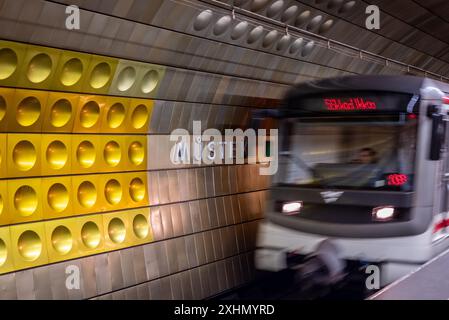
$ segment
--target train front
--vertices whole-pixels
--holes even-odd
[[[332,283],[346,274],[349,266],[360,270],[370,265],[378,266],[381,271],[381,285],[389,283],[429,259],[439,249],[433,226],[434,214],[443,201],[440,197],[440,161],[428,158],[433,144],[439,144],[434,148],[441,148],[441,141],[436,141],[432,134],[438,124],[432,117],[439,109],[433,105],[439,99],[438,93],[429,99],[421,94],[420,85],[415,78],[410,78],[410,89],[396,90],[370,89],[370,79],[359,81],[364,87],[357,90],[342,88],[332,88],[316,85],[306,93],[302,90],[300,95],[291,93],[280,113],[280,136],[279,169],[272,187],[265,221],[260,228],[256,256],[256,267],[261,270],[277,271],[288,268],[296,268],[304,272],[325,270],[326,276],[324,282]]]

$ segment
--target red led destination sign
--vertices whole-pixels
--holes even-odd
[[[376,110],[377,106],[375,102],[359,97],[353,97],[355,98],[344,99],[346,100],[334,98],[324,98],[324,102],[328,111],[357,111],[372,110]]]
[[[352,92],[325,92],[302,96],[288,100],[286,104],[286,109],[289,116],[309,117],[319,113],[328,114],[330,113],[340,117],[343,113],[348,115],[359,114],[386,114],[409,113],[414,107],[417,101],[412,99],[414,95],[401,93],[360,91]]]

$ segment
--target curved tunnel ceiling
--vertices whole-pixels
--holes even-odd
[[[55,215],[70,211],[83,214],[66,227],[56,228],[47,238],[39,228],[16,231],[13,243],[4,241],[6,229],[0,228],[0,269],[5,260],[5,249],[20,244],[16,256],[27,262],[0,278],[7,290],[0,290],[0,298],[101,298],[137,296],[144,298],[204,298],[249,281],[251,277],[251,256],[254,249],[257,223],[261,220],[269,179],[258,174],[258,165],[176,166],[168,159],[172,145],[168,135],[175,129],[192,130],[192,120],[201,121],[203,129],[246,128],[253,108],[274,107],[293,83],[314,79],[353,74],[400,74],[409,72],[406,66],[385,61],[394,60],[449,77],[448,23],[443,13],[449,9],[441,0],[415,1],[405,10],[405,1],[367,0],[139,0],[130,1],[78,0],[2,0],[0,7],[0,114],[1,144],[10,151],[7,161],[12,161],[14,174],[11,190],[14,196],[4,204],[16,211],[20,229],[41,221],[30,211],[38,211],[46,218],[51,209]],[[69,256],[81,266],[86,277],[85,288],[75,297],[63,290],[58,278],[48,276],[62,271],[67,259],[57,260],[76,246],[96,248],[104,234],[112,251],[95,251],[95,255]],[[368,4],[378,4],[382,10],[380,30],[365,30],[365,9]],[[65,9],[70,3],[81,7],[81,30],[69,30],[64,26]],[[18,186],[15,181],[29,178],[60,179],[60,183],[46,186],[45,196],[36,185]],[[124,200],[141,204],[122,221],[117,220],[125,207]],[[27,284],[41,290],[19,290],[15,279],[32,279]],[[49,265],[37,258],[47,248],[56,256]],[[138,246],[126,247],[126,232],[135,236]],[[138,180],[133,172],[119,173],[115,167],[137,168]],[[149,224],[154,234],[154,242],[142,241],[148,237]],[[356,48],[327,43],[328,38]],[[381,56],[359,53],[359,48]],[[97,218],[87,222],[87,212]],[[134,135],[128,138],[120,137],[122,132]],[[46,135],[58,136],[58,141],[52,141]],[[2,179],[0,194],[7,189]],[[226,273],[225,284],[217,280]],[[230,3],[238,7],[233,14]],[[420,76],[425,72],[411,69]],[[43,209],[38,199],[45,199]],[[57,176],[63,167],[64,177]],[[76,242],[74,233],[82,235]],[[93,175],[83,182],[84,175]],[[68,203],[75,198],[72,209]]]

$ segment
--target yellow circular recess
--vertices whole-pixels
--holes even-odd
[[[86,208],[90,208],[94,206],[97,200],[97,192],[95,187],[94,184],[88,181],[83,181],[78,188],[78,190],[77,194],[78,200],[81,205]]]
[[[12,50],[8,48],[4,48],[0,50],[0,80],[3,80],[8,78],[14,73],[17,68],[17,65],[18,61],[16,53]]]
[[[36,191],[30,186],[25,185],[17,189],[14,196],[14,205],[16,209],[22,217],[27,217],[32,215],[36,211],[38,204],[38,199]]]
[[[136,107],[133,111],[131,120],[133,128],[137,129],[141,129],[147,123],[149,114],[147,107],[145,105],[141,104]]]
[[[115,205],[119,203],[121,201],[122,197],[122,188],[120,184],[117,180],[113,179],[111,179],[106,183],[105,190],[105,195],[106,199],[111,205]]]
[[[64,99],[59,99],[61,100],[56,101],[51,108],[50,117],[50,122],[53,127],[60,128],[66,125],[70,120],[72,116],[72,106],[70,102],[68,100]]]
[[[8,254],[7,249],[5,242],[1,239],[0,240],[0,267],[2,267],[5,263],[7,259]]]
[[[133,201],[135,202],[139,202],[143,200],[146,192],[144,183],[143,182],[140,178],[135,178],[131,181],[129,189],[130,195]]]
[[[145,157],[145,150],[142,144],[138,141],[133,141],[129,147],[128,152],[128,156],[131,162],[135,165],[139,165],[144,161]]]
[[[31,262],[37,260],[41,254],[42,250],[42,242],[39,236],[35,231],[27,230],[21,234],[18,240],[18,250],[20,254],[25,261]]]
[[[51,142],[48,146],[46,152],[46,159],[50,167],[57,170],[62,168],[66,165],[68,158],[68,153],[67,148],[64,143],[58,140]]]
[[[94,163],[96,159],[96,154],[94,145],[89,141],[85,140],[80,143],[77,148],[76,155],[77,160],[80,165],[84,168],[90,168]]]
[[[117,142],[113,141],[109,141],[105,146],[104,151],[104,158],[106,162],[109,166],[114,167],[118,165],[120,163],[121,159],[121,151],[120,146]]]
[[[98,227],[94,222],[90,221],[84,224],[81,230],[81,236],[83,244],[88,248],[93,249],[97,248],[99,245],[101,241],[101,235],[100,231]]]
[[[55,211],[59,213],[59,212],[63,212],[68,206],[69,202],[69,194],[67,189],[63,184],[59,183],[56,183],[52,185],[48,191],[47,198],[48,203],[51,208]]]
[[[30,62],[28,66],[27,77],[29,81],[36,84],[45,81],[50,75],[52,71],[52,60],[48,55],[44,53],[40,53],[33,57]]]
[[[62,255],[66,255],[67,254],[72,250],[73,244],[73,240],[72,235],[70,231],[67,227],[63,226],[59,226],[53,230],[51,237],[51,242],[53,247],[55,251]]]
[[[141,88],[142,92],[146,94],[150,93],[157,87],[159,80],[159,75],[157,71],[153,70],[152,70],[148,72],[147,72],[143,78],[142,81]]]
[[[149,226],[148,221],[144,215],[140,214],[139,214],[134,217],[133,222],[133,230],[137,238],[142,239],[146,238],[148,236],[149,232]]]
[[[130,66],[124,68],[120,73],[117,80],[117,89],[122,92],[128,91],[134,84],[136,79],[136,72],[134,68]]]
[[[30,142],[26,140],[22,140],[15,145],[12,155],[13,161],[16,167],[21,171],[27,171],[33,168],[36,163],[37,159],[37,154],[34,145]]]
[[[22,126],[27,127],[32,125],[37,122],[40,116],[41,112],[41,105],[38,99],[34,97],[28,97],[23,99],[17,107],[16,114],[16,118],[18,123]]]
[[[107,123],[109,127],[113,129],[117,128],[122,125],[122,124],[125,119],[125,107],[120,103],[114,103],[109,109],[107,115]]]
[[[64,65],[62,70],[60,79],[61,83],[65,86],[72,86],[76,84],[81,78],[83,70],[83,65],[80,59],[76,58],[71,58],[71,59],[67,61]]]
[[[3,96],[0,96],[0,121],[2,121],[6,113],[7,105],[6,101]]]
[[[109,82],[111,75],[111,68],[109,64],[105,62],[102,62],[95,66],[91,74],[90,79],[90,83],[91,87],[95,89],[99,89],[103,87]]]
[[[100,114],[100,106],[94,101],[90,101],[83,106],[80,113],[80,123],[82,127],[86,128],[90,128],[94,126],[97,122],[99,120]]]
[[[108,233],[110,238],[113,242],[118,244],[124,242],[126,235],[126,229],[125,225],[121,219],[117,218],[114,218],[109,222],[108,227]]]

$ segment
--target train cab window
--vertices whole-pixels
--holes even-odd
[[[349,188],[383,190],[411,191],[413,187],[413,178],[416,141],[416,121],[394,122],[373,121],[372,116],[369,121],[350,121],[346,118],[342,122],[335,118],[331,121],[317,120],[311,122],[296,120],[290,120],[291,129],[289,131],[287,149],[281,152],[279,171],[276,179],[276,183],[300,185],[322,188]]]

